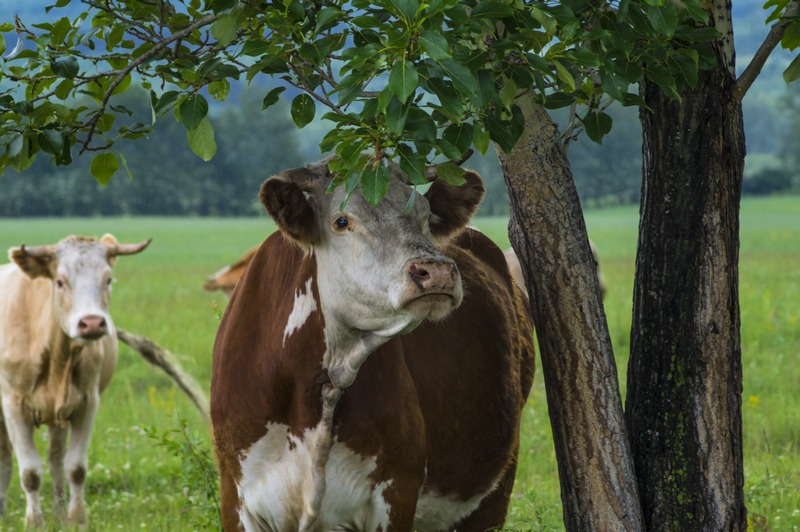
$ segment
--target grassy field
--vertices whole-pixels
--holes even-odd
[[[747,503],[756,528],[765,523],[773,530],[800,530],[800,323],[800,198],[775,198],[743,202],[740,267],[744,380],[745,484]],[[0,250],[23,243],[33,245],[51,243],[66,235],[114,233],[121,241],[132,242],[154,237],[150,248],[138,255],[120,258],[116,267],[112,311],[117,326],[149,337],[179,355],[182,366],[206,386],[210,379],[211,347],[225,300],[222,295],[202,292],[204,277],[231,262],[275,228],[267,219],[234,219],[101,218],[16,220],[0,219]],[[172,385],[170,380],[123,345],[114,381],[104,394],[92,442],[87,490],[91,530],[195,530],[203,528],[214,506],[202,494],[203,482],[193,461],[209,451],[208,427],[191,405]],[[523,440],[517,483],[508,523],[509,530],[563,530],[557,473],[542,378],[538,375],[524,415]],[[624,398],[638,214],[636,207],[588,211],[586,217],[591,238],[597,243],[608,288],[605,307],[622,382]],[[0,522],[0,530],[22,529],[24,498],[16,476],[10,490],[6,516]],[[484,218],[473,221],[503,247],[508,245],[505,219]],[[45,512],[51,503],[49,478],[44,486]],[[189,439],[179,430],[184,420]]]

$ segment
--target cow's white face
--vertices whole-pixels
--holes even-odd
[[[149,242],[133,245],[118,245],[113,235],[105,235],[101,240],[82,237],[68,237],[54,245],[31,248],[15,248],[11,250],[11,257],[23,271],[31,277],[46,277],[52,280],[54,316],[65,334],[72,339],[82,342],[92,342],[114,330],[109,308],[112,279],[112,268],[117,255],[135,253],[145,248]]]
[[[328,320],[330,315],[349,328],[388,337],[410,331],[425,319],[442,319],[460,304],[463,296],[460,276],[454,262],[439,251],[434,243],[439,238],[445,238],[464,226],[482,198],[484,191],[480,177],[471,172],[466,186],[456,187],[436,182],[424,197],[406,184],[402,173],[397,168],[391,168],[389,191],[377,208],[371,207],[358,192],[352,194],[343,210],[339,210],[346,192],[340,187],[330,194],[325,193],[332,178],[324,162],[282,172],[265,182],[261,194],[262,201],[284,232],[312,252],[316,257],[320,297]],[[409,213],[406,208],[412,193],[415,197]],[[432,205],[443,207],[442,212],[432,212]]]

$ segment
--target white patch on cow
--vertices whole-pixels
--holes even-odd
[[[414,530],[448,530],[452,528],[475,511],[483,500],[497,487],[496,482],[488,491],[471,497],[466,500],[459,499],[452,495],[443,495],[433,490],[423,490],[418,500],[415,514],[414,525]]]
[[[323,424],[305,431],[301,437],[291,434],[287,425],[271,422],[267,427],[267,433],[244,452],[240,460],[242,477],[237,487],[241,505],[239,513],[240,521],[246,531],[273,531],[298,530],[300,522],[312,506],[313,472],[315,441],[325,437]],[[389,506],[382,495],[392,481],[376,483],[370,477],[377,467],[375,457],[363,457],[353,452],[343,443],[334,440],[325,469],[326,487],[317,518],[309,530],[320,532],[338,530],[387,530],[389,523]]]
[[[284,331],[283,342],[285,346],[286,339],[303,326],[312,313],[317,310],[317,305],[313,295],[311,287],[313,278],[309,278],[305,284],[305,291],[298,289],[295,294],[295,298],[293,308],[290,314]]]

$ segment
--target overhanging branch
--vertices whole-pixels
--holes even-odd
[[[734,89],[734,96],[737,100],[741,101],[763,68],[768,58],[774,49],[780,42],[783,37],[791,18],[800,15],[800,0],[792,0],[787,7],[782,17],[777,23],[773,25],[769,33],[755,54],[753,58],[736,82]]]
[[[125,68],[121,69],[116,77],[108,87],[100,107],[95,113],[91,120],[86,124],[89,128],[80,153],[86,151],[91,141],[98,122],[104,111],[114,91],[122,82],[126,76],[139,66],[150,59],[173,42],[180,40],[186,37],[196,30],[213,23],[220,16],[216,14],[212,15],[208,15],[196,21],[180,31],[174,33],[167,38],[157,43],[148,51],[129,63]]]

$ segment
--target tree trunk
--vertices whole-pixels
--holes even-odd
[[[724,37],[714,45],[718,67],[701,73],[696,89],[684,91],[682,103],[669,100],[655,84],[644,81],[640,90],[650,110],[642,109],[644,167],[626,409],[645,521],[649,530],[746,530],[743,482],[741,400],[742,378],[738,292],[739,210],[744,158],[744,140],[741,105],[734,96],[734,63],[730,3],[723,1],[708,4],[712,22]]]
[[[557,141],[558,131],[546,112],[526,96],[517,100],[526,118],[525,132],[511,155],[498,150],[511,202],[510,238],[523,269],[537,331],[560,478],[565,523],[567,530],[643,530],[642,518],[630,448],[623,415],[615,364],[596,274],[596,265],[590,251],[583,215],[566,156]]]

